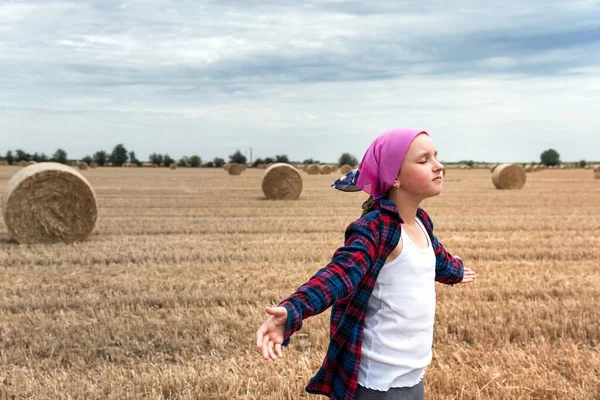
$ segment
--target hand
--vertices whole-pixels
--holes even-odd
[[[467,267],[464,267],[463,280],[459,283],[468,283],[474,281],[476,278],[476,274],[474,271]]]
[[[257,346],[264,359],[269,360],[275,360],[283,357],[281,347],[284,341],[285,327],[287,319],[287,310],[283,307],[265,307],[265,312],[270,315],[264,323],[259,328],[256,333],[257,342]]]

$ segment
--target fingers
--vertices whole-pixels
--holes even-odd
[[[283,307],[266,307],[264,311],[270,315],[277,317],[282,317],[286,315],[287,313],[286,309]]]
[[[281,345],[280,343],[276,343],[274,347],[277,354],[280,358],[283,358],[283,354],[282,352]]]
[[[264,324],[260,326],[256,333],[256,339],[257,347],[260,349],[262,345],[263,337],[267,330],[265,325]]]
[[[464,268],[463,278],[462,282],[464,283],[468,283],[474,281],[476,278],[476,274],[474,271],[467,267]]]
[[[274,343],[273,341],[269,341],[267,347],[269,356],[272,360],[276,360],[277,358],[273,351]]]
[[[263,339],[262,347],[261,349],[263,358],[267,360],[271,357],[270,356],[268,350],[269,339],[268,335],[265,335]]]

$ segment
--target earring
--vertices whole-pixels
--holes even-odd
[[[394,185],[394,187],[399,188],[400,186],[400,185],[397,181]]]

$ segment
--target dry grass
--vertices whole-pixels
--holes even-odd
[[[307,320],[286,351],[286,358],[276,363],[262,361],[255,350],[254,332],[264,318],[263,307],[278,302],[328,261],[343,239],[344,227],[359,215],[364,195],[338,192],[329,187],[332,177],[318,175],[307,180],[300,200],[289,202],[264,201],[260,183],[264,171],[249,170],[241,177],[230,177],[220,169],[136,169],[106,168],[84,171],[99,199],[99,220],[90,240],[82,244],[19,246],[5,240],[6,227],[0,222],[0,398],[28,399],[287,399],[308,398],[302,388],[321,363],[327,342],[329,312]],[[443,195],[423,203],[436,222],[436,235],[480,275],[477,282],[469,286],[439,286],[433,362],[426,375],[427,399],[598,399],[600,395],[600,207],[588,199],[600,197],[600,182],[590,177],[589,171],[553,170],[529,176],[526,187],[518,191],[498,191],[492,186],[489,170],[455,170],[445,182]],[[0,189],[16,171],[19,167],[0,168]]]

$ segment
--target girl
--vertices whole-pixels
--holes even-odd
[[[283,356],[281,347],[289,344],[290,336],[301,328],[303,319],[321,313],[332,305],[329,346],[322,366],[305,388],[306,392],[325,395],[335,400],[350,399],[424,399],[423,375],[431,360],[435,306],[435,281],[447,284],[472,282],[476,276],[459,258],[449,254],[433,234],[433,223],[427,213],[419,207],[422,200],[441,194],[444,168],[437,159],[437,151],[428,133],[420,130],[402,128],[385,132],[375,139],[366,152],[358,169],[337,180],[332,186],[343,191],[363,191],[369,194],[362,216],[347,227],[345,235],[345,245],[337,250],[329,263],[276,307],[268,307],[264,310],[270,315],[256,332],[257,346],[265,359],[275,360]]]

